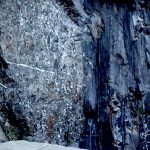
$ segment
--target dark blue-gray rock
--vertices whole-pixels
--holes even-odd
[[[150,114],[150,95],[149,93],[144,101],[144,111],[146,114]]]

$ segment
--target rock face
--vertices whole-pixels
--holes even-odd
[[[83,121],[84,119],[81,99],[82,95],[84,73],[83,72],[83,52],[82,47],[91,37],[85,36],[88,31],[87,26],[81,27],[77,26],[67,15],[61,7],[54,1],[50,1],[48,0],[39,2],[32,0],[24,1],[20,0],[15,2],[12,0],[7,1],[0,1],[0,44],[1,48],[0,67],[1,74],[0,75],[0,92],[1,90],[0,99],[0,109],[2,118],[1,123],[5,130],[11,130],[8,128],[6,129],[6,121],[16,133],[17,139],[26,138],[31,141],[50,142],[67,145],[71,144],[80,139],[80,134],[83,128]],[[14,138],[10,137],[8,138],[12,139]]]
[[[53,1],[45,0],[41,2],[34,0],[29,0],[25,1],[19,0],[15,2],[11,0],[0,1],[1,6],[0,11],[2,15],[0,17],[0,44],[1,48],[0,67],[0,106],[1,124],[4,130],[9,133],[8,139],[12,141],[14,133],[17,139],[21,139],[26,138],[32,141],[39,141],[69,145],[75,143],[79,143],[79,147],[91,150],[137,150],[146,150],[150,148],[150,62],[150,5],[149,0],[132,0],[128,1],[122,0],[54,0]]]
[[[24,150],[30,150],[28,149],[33,150],[41,150],[39,149],[46,150],[84,150],[82,149],[74,148],[70,148],[62,146],[55,145],[43,143],[30,142],[24,141],[12,141],[8,142],[0,144],[0,150],[21,150],[19,149]]]
[[[92,62],[95,62],[94,69],[92,69],[92,78],[89,85],[88,97],[85,100],[84,112],[86,116],[86,128],[83,134],[83,141],[81,142],[81,146],[96,150],[99,149],[130,149],[134,150],[136,149],[145,150],[150,148],[149,142],[150,138],[149,136],[150,130],[149,126],[150,122],[149,109],[149,102],[150,83],[149,68],[150,36],[148,32],[150,25],[150,13],[148,5],[145,8],[140,1],[136,0],[128,2],[126,1],[90,1],[90,0],[85,3],[85,7],[90,15],[94,10],[98,11],[101,15],[104,25],[103,31],[101,37],[96,42],[97,54]],[[144,4],[150,3],[147,1],[143,1]],[[93,89],[93,95],[90,93]]]

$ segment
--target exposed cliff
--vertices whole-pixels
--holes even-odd
[[[82,145],[90,149],[141,149],[145,150],[149,149],[149,128],[150,120],[149,115],[150,111],[149,107],[150,103],[149,97],[150,81],[149,70],[150,32],[149,34],[150,26],[150,20],[149,1],[136,1],[129,1],[131,2],[121,1],[87,1],[86,9],[87,7],[87,13],[91,14],[94,10],[100,13],[103,23],[102,35],[97,40],[97,54],[93,60],[94,68],[92,71],[92,78],[88,93],[88,97],[85,98],[85,112],[87,125],[83,137],[83,141]],[[91,95],[91,91],[92,87],[95,92],[95,95]],[[96,102],[90,103],[91,99]],[[95,104],[94,110],[93,108],[93,104]]]
[[[1,55],[0,59],[1,63],[1,83],[0,88],[1,94],[0,105],[2,119],[1,123],[5,130],[11,130],[6,126],[12,126],[12,130],[16,130],[17,134],[13,133],[18,137],[14,138],[21,139],[26,138],[32,141],[44,141],[67,145],[69,145],[80,139],[80,134],[82,130],[84,117],[83,113],[81,97],[82,97],[83,81],[84,76],[83,71],[83,58],[82,43],[88,41],[88,37],[84,34],[89,30],[85,27],[79,27],[72,21],[64,11],[62,7],[58,5],[55,1],[41,1],[31,0],[25,1],[19,0],[17,1],[10,0],[6,1],[1,1],[0,14],[0,25],[1,33],[0,37]],[[9,137],[10,141],[13,137]]]
[[[8,124],[17,131],[17,139],[21,139],[26,138],[32,141],[46,141],[60,144],[69,145],[79,142],[79,147],[91,150],[109,150],[113,149],[118,150],[148,150],[150,147],[150,57],[150,4],[149,0],[133,0],[129,1],[121,0],[46,0],[42,1],[30,0],[24,1],[20,0],[16,1],[10,0],[5,1],[1,1],[0,15],[0,43],[1,49],[0,66],[1,72],[0,77],[1,100],[0,98],[1,110],[1,125],[7,132],[8,128]],[[15,130],[12,128],[10,132]]]

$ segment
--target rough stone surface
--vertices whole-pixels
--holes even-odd
[[[67,145],[71,145],[77,142],[81,148],[86,148],[90,150],[145,150],[150,149],[150,5],[149,0],[132,0],[128,1],[122,0],[54,0],[44,0],[40,2],[35,0],[29,0],[25,1],[19,0],[15,1],[11,0],[0,1],[1,6],[0,11],[0,25],[1,35],[0,44],[1,48],[0,67],[0,86],[1,90],[0,95],[1,114],[2,118],[1,123],[4,131],[9,133],[8,140],[26,138],[32,141],[43,141]]]
[[[82,149],[74,148],[61,146],[49,144],[43,143],[30,142],[24,141],[11,141],[9,142],[5,142],[7,143],[0,144],[0,150],[21,150],[19,149],[24,150],[42,150],[40,149],[45,150],[84,150]]]
[[[150,131],[150,121],[149,104],[150,82],[149,69],[150,35],[148,31],[150,27],[150,21],[149,0],[142,1],[142,3],[146,5],[141,5],[141,1],[137,0],[129,1],[120,0],[122,1],[105,0],[97,1],[88,0],[83,4],[88,15],[92,16],[91,14],[95,11],[100,14],[103,25],[101,36],[96,40],[94,38],[95,44],[96,54],[92,59],[91,63],[94,67],[90,69],[91,66],[86,66],[85,70],[90,74],[92,74],[92,79],[87,81],[89,87],[85,97],[84,109],[84,113],[86,117],[86,121],[85,130],[82,136],[81,147],[85,147],[91,150],[110,150],[115,149],[124,150],[145,150],[150,149],[150,139],[149,135]],[[98,26],[95,23],[94,29]]]
[[[1,87],[0,85],[1,97],[0,101],[1,107],[1,114],[4,118],[1,125],[5,128],[5,123],[8,118],[15,118],[7,122],[14,127],[18,124],[23,127],[23,136],[19,138],[26,138],[32,141],[44,141],[67,145],[70,145],[79,140],[83,127],[83,121],[84,121],[81,97],[82,97],[82,90],[84,85],[83,80],[84,76],[83,69],[83,52],[82,47],[88,42],[91,37],[87,35],[88,29],[86,26],[79,27],[69,18],[63,8],[53,1],[46,0],[42,1],[30,0],[25,1],[21,0],[16,1],[10,0],[6,1],[0,1],[0,35],[1,57],[2,57],[1,64]],[[31,136],[26,137],[26,133],[30,133]],[[23,122],[22,125],[18,122]],[[6,68],[4,64],[8,65]]]

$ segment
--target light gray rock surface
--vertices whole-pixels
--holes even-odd
[[[75,148],[67,147],[56,145],[49,144],[43,143],[30,142],[24,141],[11,141],[9,142],[8,142],[0,144],[0,150],[82,150],[84,149]]]

